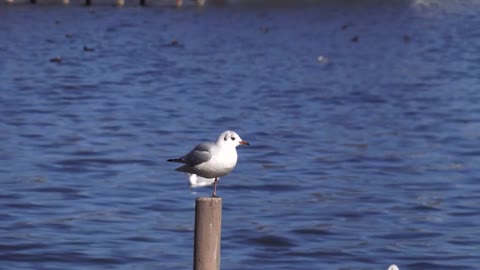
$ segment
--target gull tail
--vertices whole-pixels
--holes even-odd
[[[181,172],[193,174],[194,172],[193,173],[193,168],[191,166],[187,165],[183,165],[183,166],[177,168],[174,170]]]
[[[180,158],[176,158],[172,159],[169,159],[166,161],[171,162],[176,162],[183,163],[182,159]]]

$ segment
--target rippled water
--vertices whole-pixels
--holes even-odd
[[[164,160],[183,154],[200,141],[214,140],[222,130],[234,129],[253,146],[239,148],[239,164],[233,173],[220,180],[218,194],[224,198],[221,269],[385,269],[393,262],[403,269],[477,269],[480,262],[480,172],[480,91],[480,27],[480,3],[472,1],[349,1],[275,5],[253,1],[229,5],[176,9],[158,6],[113,8],[109,6],[0,5],[0,182],[0,269],[192,269],[194,198],[211,194],[211,187],[190,190],[186,177]],[[317,60],[319,55],[329,59],[325,64]],[[49,62],[59,56],[62,63]]]

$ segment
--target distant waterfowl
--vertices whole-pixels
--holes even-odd
[[[328,61],[328,59],[326,57],[322,56],[318,56],[317,61],[320,63],[327,63]]]
[[[96,49],[90,47],[84,46],[83,49],[85,52],[92,52]]]
[[[178,41],[179,40],[174,39],[169,43],[165,45],[168,47],[183,47],[185,46]]]
[[[352,24],[348,23],[346,24],[345,24],[341,26],[341,30],[345,30],[352,26]]]
[[[59,56],[52,58],[48,61],[55,63],[60,63],[62,62],[62,58]]]

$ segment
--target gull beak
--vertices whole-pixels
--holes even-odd
[[[239,142],[239,144],[246,145],[250,145],[249,142],[243,140]]]

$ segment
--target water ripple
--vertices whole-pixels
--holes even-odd
[[[185,152],[200,141],[213,140],[224,129],[234,129],[253,145],[238,149],[239,161],[234,171],[221,179],[217,191],[223,197],[222,244],[222,269],[244,269],[248,265],[260,265],[266,269],[386,269],[392,262],[404,269],[476,269],[478,263],[479,229],[479,171],[478,131],[480,127],[478,56],[478,2],[466,1],[391,1],[379,4],[374,1],[260,1],[236,1],[220,8],[213,5],[200,9],[165,9],[152,2],[148,7],[116,9],[99,4],[88,8],[72,3],[68,7],[23,5],[18,3],[0,8],[0,80],[1,202],[0,269],[183,269],[191,267],[194,220],[194,198],[211,195],[211,188],[189,188],[187,178],[164,160]],[[328,59],[328,63],[318,61],[319,55]],[[61,63],[50,62],[55,56]]]

